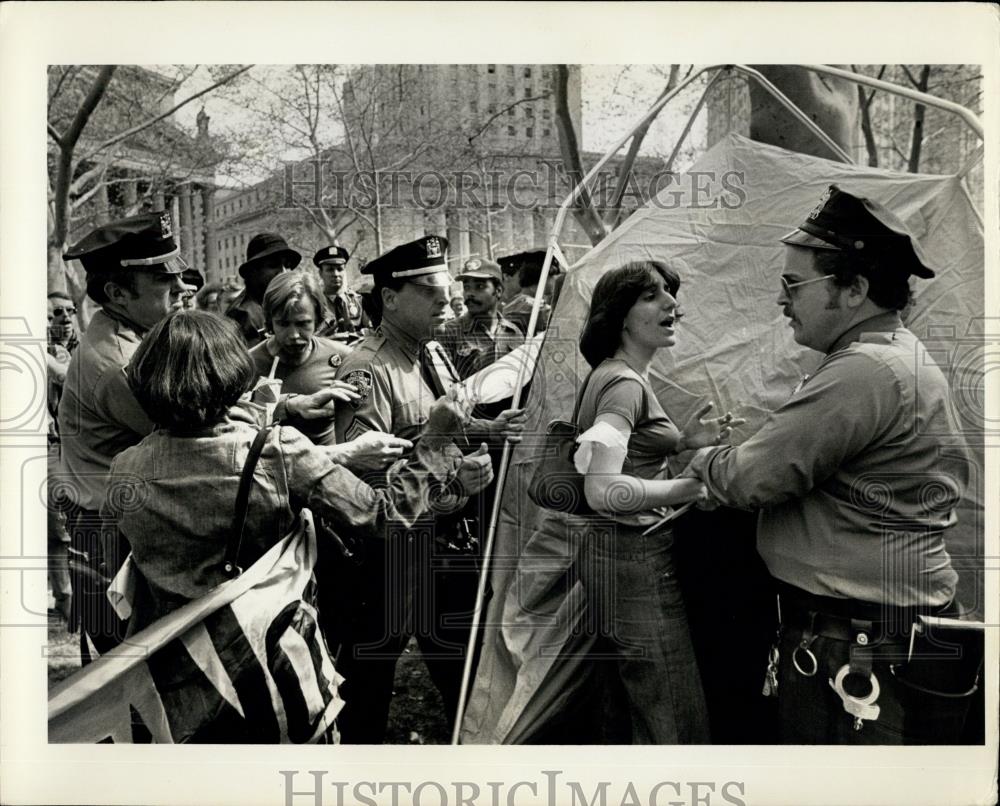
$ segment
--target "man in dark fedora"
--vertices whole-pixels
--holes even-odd
[[[247,245],[247,258],[238,270],[245,283],[245,289],[227,310],[226,315],[236,321],[249,349],[254,347],[264,339],[266,327],[262,304],[265,291],[271,280],[280,273],[297,268],[301,260],[301,254],[291,248],[280,235],[273,233],[261,233],[254,236]]]
[[[69,363],[58,409],[61,450],[58,479],[52,479],[52,497],[65,505],[72,554],[77,558],[72,575],[74,623],[81,624],[81,652],[84,663],[90,658],[87,638],[100,654],[118,644],[124,635],[124,627],[107,605],[105,594],[108,582],[128,552],[112,534],[102,540],[102,522],[99,511],[114,480],[107,479],[112,459],[123,450],[140,442],[154,426],[129,390],[123,370],[147,331],[169,314],[180,309],[186,288],[181,275],[188,268],[179,254],[168,213],[161,211],[115,221],[95,229],[65,253],[64,258],[80,260],[86,273],[88,296],[99,306]]]
[[[767,672],[766,691],[777,693],[780,739],[790,744],[944,744],[958,741],[975,683],[975,654],[942,651],[918,664],[912,663],[920,618],[955,615],[958,575],[946,548],[946,534],[957,523],[956,508],[970,479],[970,465],[945,376],[920,340],[902,324],[900,313],[911,300],[910,277],[934,278],[920,245],[903,222],[881,204],[832,185],[799,227],[781,238],[786,247],[777,300],[798,344],[823,354],[820,362],[755,434],[738,446],[700,449],[687,472],[699,476],[715,498],[729,506],[758,509],[757,549],[778,586],[782,636]]]

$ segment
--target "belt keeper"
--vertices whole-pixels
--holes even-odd
[[[871,676],[873,658],[873,651],[870,646],[873,630],[873,622],[865,620],[851,619],[851,629],[854,637],[849,652],[849,673],[861,675],[865,680]]]
[[[792,658],[793,665],[798,672],[804,676],[811,677],[815,675],[818,670],[818,661],[815,655],[811,651],[810,647],[817,637],[814,631],[817,614],[817,611],[809,611],[809,625],[803,629],[800,641],[793,653]],[[800,665],[798,658],[800,652],[805,653],[812,665],[812,669],[808,671]]]

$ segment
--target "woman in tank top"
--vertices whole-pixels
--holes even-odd
[[[663,409],[649,383],[648,370],[656,351],[673,346],[679,314],[677,299],[680,277],[663,262],[640,260],[604,274],[594,289],[591,308],[581,336],[581,351],[593,370],[584,386],[577,423],[582,432],[575,460],[584,477],[587,502],[595,513],[584,530],[578,569],[586,591],[590,622],[599,634],[594,659],[607,682],[604,701],[611,704],[604,721],[606,741],[628,743],[704,743],[709,741],[707,712],[672,556],[672,532],[669,524],[658,526],[670,508],[692,501],[708,504],[704,487],[694,478],[670,478],[667,457],[727,439],[732,427],[741,423],[730,415],[704,420],[710,406],[703,407],[680,429]]]

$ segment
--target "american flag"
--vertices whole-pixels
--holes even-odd
[[[318,624],[315,577],[316,535],[311,512],[303,510],[296,528],[239,577],[176,610],[130,638],[53,689],[49,698],[49,739],[50,743],[213,742],[273,743],[335,742],[335,718],[343,704],[337,693],[343,679],[336,671]]]

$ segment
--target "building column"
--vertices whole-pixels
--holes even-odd
[[[123,196],[126,209],[125,215],[133,215],[137,201],[137,187],[136,180],[129,178],[123,184]]]
[[[201,193],[203,216],[204,257],[206,282],[217,282],[221,280],[221,271],[218,264],[217,243],[214,209],[214,200],[215,188],[209,185],[201,187]]]
[[[179,221],[180,227],[180,245],[181,255],[188,265],[194,267],[195,261],[195,254],[193,232],[193,211],[190,184],[184,183],[180,188]]]

